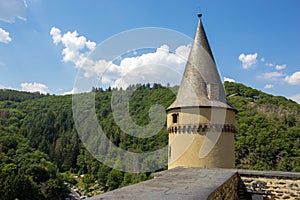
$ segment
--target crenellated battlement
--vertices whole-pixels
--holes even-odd
[[[177,124],[173,124],[167,128],[167,130],[169,134],[197,134],[204,135],[208,132],[227,132],[236,133],[236,129],[235,125],[231,124],[211,124],[207,123],[191,124],[179,124],[175,123]]]

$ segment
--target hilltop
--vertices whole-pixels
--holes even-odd
[[[32,199],[32,197],[50,199],[63,199],[68,189],[64,182],[80,187],[81,191],[86,194],[92,195],[103,191],[107,191],[138,182],[150,178],[150,173],[136,174],[120,172],[104,165],[91,156],[82,144],[76,131],[74,124],[72,110],[72,96],[68,95],[64,96],[44,95],[8,90],[0,90],[0,192],[5,200],[13,196],[17,198],[26,193],[21,199]],[[237,132],[235,136],[236,164],[238,168],[248,169],[294,171],[300,172],[300,105],[283,97],[273,96],[238,83],[225,82],[225,86],[228,102],[237,110],[236,121]],[[155,136],[145,139],[133,137],[126,134],[116,125],[111,110],[111,95],[116,89],[109,88],[105,91],[100,88],[93,88],[96,100],[96,111],[99,122],[108,137],[116,145],[124,149],[135,152],[152,151],[168,145],[168,135],[166,129],[159,131]],[[147,125],[150,120],[148,112],[152,105],[158,104],[166,108],[175,100],[175,94],[169,88],[156,84],[139,85],[129,87],[135,90],[129,102],[129,109],[130,115],[135,123],[141,126]],[[166,162],[167,154],[160,162]],[[84,174],[80,179],[74,176]]]

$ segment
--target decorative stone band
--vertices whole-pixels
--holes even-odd
[[[205,135],[205,133],[209,131],[212,132],[229,132],[236,133],[236,127],[232,124],[173,124],[167,128],[169,134],[196,134]]]

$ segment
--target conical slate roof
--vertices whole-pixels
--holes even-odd
[[[175,101],[167,110],[175,108],[199,106],[202,107],[219,107],[232,108],[227,103],[224,88],[221,81],[213,56],[202,22],[201,18],[201,14],[199,14],[199,20],[197,28],[192,46],[185,69],[184,74],[182,78],[180,87]]]

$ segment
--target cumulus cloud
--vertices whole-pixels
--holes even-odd
[[[175,51],[175,54],[181,57],[186,60],[187,60],[188,57],[190,52],[191,46],[192,45],[181,45],[183,46],[179,46]]]
[[[175,81],[174,76],[168,76],[165,69],[168,68],[169,71],[182,75],[186,61],[190,51],[191,45],[183,45],[176,48],[174,52],[170,52],[170,49],[168,45],[163,45],[149,53],[140,53],[133,49],[131,56],[126,56],[122,58],[119,55],[119,61],[115,62],[110,60],[93,60],[87,55],[95,49],[96,44],[92,41],[88,41],[84,36],[80,36],[76,31],[63,34],[61,32],[58,28],[52,27],[50,34],[52,37],[54,44],[61,44],[64,46],[62,52],[64,62],[72,62],[78,68],[83,69],[85,77],[100,76],[99,81],[104,85],[109,85],[117,87],[126,87],[128,84],[139,83],[143,80],[150,82],[149,80],[160,80],[168,81],[171,85],[171,81]],[[177,76],[176,80],[178,85],[180,80]],[[131,77],[130,79],[124,76]],[[137,74],[138,71],[141,74]]]
[[[16,20],[14,19],[16,18],[23,20],[26,20],[26,11],[27,5],[26,0],[0,0],[0,20],[5,22],[12,23]]]
[[[130,84],[136,83],[157,82],[164,84],[169,83],[172,85],[179,84],[184,68],[188,56],[190,51],[190,45],[183,45],[176,48],[175,52],[170,52],[169,46],[165,45],[160,46],[162,47],[157,48],[155,52],[143,54],[135,57],[124,58],[120,63],[120,65],[116,67],[120,73],[120,78],[117,79],[114,84],[116,86],[126,87]]]
[[[52,37],[54,44],[59,44],[57,43],[61,42],[61,33],[60,29],[56,28],[57,27],[52,27],[50,31],[50,34]]]
[[[275,86],[271,84],[267,84],[267,86],[266,84],[264,88],[266,89],[270,89],[274,87]]]
[[[185,63],[189,53],[190,49],[189,45],[185,46],[186,45],[180,46],[172,53],[167,45],[163,45],[156,49],[155,52],[150,53],[146,53],[132,57],[127,57],[122,59],[118,65],[114,64],[110,61],[105,61],[101,60],[96,63],[94,67],[91,68],[86,68],[87,70],[87,75],[95,74],[102,75],[101,80],[102,84],[108,85],[112,85],[114,87],[121,87],[126,88],[128,85],[137,83],[158,82],[164,84],[168,83],[173,84],[179,84],[180,78],[183,72]],[[92,69],[89,72],[88,69]]]
[[[4,43],[8,43],[11,42],[12,39],[11,38],[9,35],[10,35],[10,33],[1,28],[0,29],[0,42]]]
[[[281,65],[276,65],[275,68],[277,70],[281,70],[285,69],[287,65],[285,64]]]
[[[288,76],[285,77],[285,81],[291,85],[300,85],[300,71],[293,73],[292,75]]]
[[[46,85],[39,83],[33,82],[35,83],[30,83],[24,82],[26,83],[21,83],[21,88],[23,91],[32,92],[39,92],[43,94],[46,94],[48,90],[48,87]]]
[[[230,82],[235,82],[235,80],[231,78],[224,77],[224,82],[227,82],[225,81]]]
[[[160,46],[162,47],[157,48],[155,52],[143,54],[139,56],[133,57],[124,58],[121,62],[119,66],[121,70],[121,75],[125,75],[128,72],[140,66],[150,65],[155,64],[170,66],[175,70],[179,70],[182,66],[182,64],[185,64],[190,49],[186,46],[179,46],[175,51],[175,53],[170,52],[169,46],[165,45]]]
[[[243,68],[246,69],[250,68],[252,66],[257,63],[257,59],[258,55],[257,53],[251,54],[247,54],[247,55],[243,53],[241,54],[240,54],[238,58],[242,63]]]
[[[82,64],[82,60],[85,58],[84,51],[90,51],[94,49],[96,45],[96,43],[89,41],[83,36],[79,36],[77,32],[77,31],[72,32],[68,32],[62,35],[60,29],[56,28],[57,27],[52,27],[50,31],[50,34],[52,37],[54,44],[62,43],[65,48],[62,50],[63,60],[63,61],[68,62],[73,62],[76,66],[80,66]]]
[[[283,73],[277,72],[268,72],[266,73],[261,74],[263,75],[257,76],[260,78],[266,80],[273,80],[273,81],[277,80],[285,75],[281,74]]]
[[[300,104],[300,94],[297,94],[291,97],[289,98]]]

